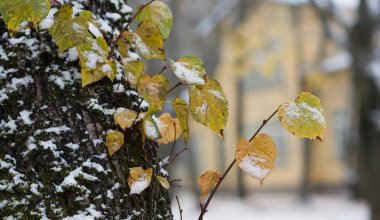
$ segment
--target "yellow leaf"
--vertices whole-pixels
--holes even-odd
[[[188,118],[188,107],[187,103],[183,100],[179,98],[175,98],[177,99],[173,100],[172,104],[178,119],[180,123],[181,129],[183,133],[185,143],[187,143],[189,135]]]
[[[135,121],[137,117],[137,113],[136,111],[124,108],[118,108],[115,113],[114,115],[114,119],[117,124],[124,130],[127,128],[131,127],[132,125]]]
[[[0,0],[0,13],[3,19],[6,24],[10,34],[12,36],[14,32],[19,31],[21,27],[20,26],[24,21],[28,21],[32,23],[32,25],[36,28],[38,23],[49,13],[50,9],[50,0],[27,0],[29,1],[21,0]]]
[[[107,60],[108,52],[108,46],[106,42],[101,36],[95,39],[91,38],[87,38],[86,41],[79,46],[77,48],[80,61],[82,80],[82,88],[90,84],[98,81],[102,79],[106,76],[112,80],[113,80],[117,72],[116,63],[114,60]]]
[[[88,30],[88,23],[94,20],[92,13],[88,11],[82,11],[78,17],[72,18],[72,14],[73,10],[71,5],[67,4],[61,6],[58,12],[54,16],[54,22],[49,31],[58,46],[58,51],[61,53],[66,50],[75,47],[77,47],[87,41],[86,39],[92,39],[93,37]]]
[[[157,180],[163,188],[167,189],[168,190],[170,186],[170,185],[167,179],[158,175],[157,177],[156,175]]]
[[[143,67],[144,69],[143,62],[139,60],[134,60],[136,61],[124,61],[123,68],[124,66],[125,75],[128,82],[134,87],[136,87],[138,79],[143,73]]]
[[[151,182],[151,179],[153,171],[152,168],[149,168],[145,170],[141,167],[134,167],[130,169],[129,172],[128,184],[131,190],[130,189],[130,194],[139,194],[149,186]]]
[[[163,37],[163,39],[167,39],[170,33],[173,23],[173,17],[172,13],[170,9],[165,3],[157,1],[154,2],[147,6],[137,15],[136,19],[139,21],[144,21],[148,20],[153,22],[159,29]],[[139,10],[139,8],[136,9]]]
[[[143,128],[145,136],[149,139],[153,140],[157,140],[161,138],[161,135],[157,125],[155,121],[153,120],[152,115],[148,114],[147,114],[144,119],[143,122]]]
[[[129,50],[134,41],[133,38],[133,34],[127,31],[124,31],[121,36],[122,36],[117,42],[118,50],[120,54],[123,58],[126,58],[128,55]]]
[[[106,139],[106,147],[107,145],[109,155],[111,156],[116,152],[123,146],[124,142],[124,134],[121,132],[114,130],[110,130],[107,132]]]
[[[169,90],[169,83],[166,77],[161,74],[157,74],[152,77],[151,77],[147,74],[143,74],[145,75],[141,75],[138,79],[137,86],[137,90],[140,96],[141,96],[146,100],[152,105],[156,106],[160,109],[165,102],[166,100],[167,91]]]
[[[142,55],[147,59],[151,59],[155,58],[163,60],[165,60],[165,56],[163,40],[160,32],[156,25],[153,22],[149,21],[143,21],[138,27],[138,28],[135,35],[134,33],[134,39],[137,47]]]
[[[297,98],[294,103],[288,103],[281,105],[278,111],[278,116],[281,123],[284,128],[289,132],[296,136],[305,138],[323,140],[325,132],[327,127],[326,122],[323,115],[323,109],[320,100],[315,96],[308,92],[302,92]]]
[[[192,85],[204,85],[206,81],[206,71],[203,62],[197,57],[191,55],[187,55],[182,57],[176,61],[170,60],[170,63],[174,73],[182,82]]]
[[[224,138],[223,131],[225,127],[227,121],[228,113],[228,103],[226,99],[222,89],[218,81],[214,79],[208,78],[205,85],[199,86],[189,86],[189,96],[190,102],[189,106],[191,114],[195,121],[204,125],[208,127],[218,134],[222,138]]]
[[[273,140],[269,135],[265,134],[259,134],[253,139],[252,144],[245,139],[240,139],[236,146],[236,150],[235,157],[240,168],[251,176],[259,180],[262,185],[264,180],[269,174],[272,170],[274,166],[275,160],[277,156],[277,150],[275,144]]]
[[[167,144],[176,140],[180,137],[182,132],[181,129],[179,120],[175,118],[173,119],[170,114],[171,113],[163,113],[158,119],[157,117],[155,121],[160,132],[161,136],[161,138],[156,141],[160,144]]]
[[[201,195],[199,196],[199,200],[202,200],[208,194],[210,190],[214,188],[217,183],[218,182],[221,175],[218,171],[212,171],[208,170],[200,176],[198,180],[198,184],[200,187],[201,191]]]

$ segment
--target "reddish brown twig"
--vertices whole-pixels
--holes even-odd
[[[211,201],[213,197],[220,185],[223,181],[229,172],[235,164],[236,163],[236,159],[234,159],[226,170],[223,174],[219,179],[215,187],[212,191],[205,204],[203,206],[201,203],[201,212],[199,216],[198,220],[203,220],[203,217],[206,212],[207,212],[207,208]],[[277,109],[265,120],[264,120],[262,124],[256,131],[249,140],[250,143],[257,135],[267,123],[278,111],[278,109]]]

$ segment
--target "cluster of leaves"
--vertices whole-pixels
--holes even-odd
[[[223,91],[218,81],[207,76],[203,62],[197,57],[190,55],[183,56],[175,61],[170,59],[169,64],[173,72],[179,79],[180,83],[170,89],[169,81],[161,72],[152,76],[144,73],[144,62],[139,59],[131,59],[128,55],[130,49],[134,44],[145,59],[157,59],[166,61],[164,42],[169,36],[173,23],[173,16],[169,7],[161,2],[153,0],[138,7],[130,22],[136,19],[139,23],[135,32],[131,30],[129,22],[123,31],[108,45],[105,39],[101,36],[96,36],[89,30],[99,26],[94,15],[90,11],[83,10],[77,16],[73,16],[73,10],[70,4],[62,5],[54,16],[54,22],[49,31],[61,53],[73,48],[77,50],[80,62],[83,88],[106,77],[113,81],[116,75],[117,63],[121,63],[124,69],[125,78],[141,97],[149,103],[148,111],[142,113],[122,107],[117,109],[114,115],[114,121],[120,127],[115,130],[108,130],[106,137],[106,146],[111,157],[124,146],[125,131],[138,123],[143,135],[143,144],[147,138],[156,141],[161,144],[167,144],[176,141],[182,134],[186,143],[189,137],[188,119],[190,114],[194,120],[208,127],[222,138],[228,115],[228,104]],[[235,163],[244,171],[262,183],[272,170],[277,156],[277,150],[273,139],[267,134],[258,133],[270,118],[277,113],[282,126],[291,133],[299,137],[322,140],[326,129],[326,125],[320,100],[309,92],[303,92],[298,97],[295,102],[283,104],[270,116],[250,139],[240,139],[236,146],[235,159],[223,175],[216,171],[209,170],[200,176],[199,183],[201,190],[200,199],[203,199],[212,188],[214,190],[202,208],[200,218],[207,210],[207,206],[219,185]],[[50,2],[46,0],[2,0],[0,4],[0,11],[11,35],[22,28],[24,22],[29,22],[34,28],[50,12]],[[130,169],[128,183],[131,189],[131,194],[139,194],[149,186],[154,172],[152,168],[135,167]],[[154,116],[167,101],[167,94],[179,85],[188,85],[189,104],[180,98],[176,98],[170,102],[178,118],[174,118],[168,113],[164,113],[158,117]],[[155,174],[156,180],[166,189],[170,188],[167,178]],[[113,55],[116,46],[119,56]]]

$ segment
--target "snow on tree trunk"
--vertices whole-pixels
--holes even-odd
[[[0,166],[0,214],[3,218],[12,217],[19,219],[61,219],[66,217],[112,219],[172,219],[169,196],[167,190],[163,189],[156,180],[140,195],[131,195],[127,182],[129,168],[138,166],[159,168],[160,160],[157,156],[157,143],[148,141],[144,145],[144,150],[140,131],[136,125],[126,133],[124,147],[110,159],[105,144],[105,134],[108,129],[115,128],[113,113],[118,106],[138,110],[139,97],[124,83],[117,88],[118,82],[121,78],[121,68],[114,83],[106,79],[81,89],[81,76],[76,51],[72,50],[59,55],[55,44],[47,32],[25,29],[11,38],[6,30],[4,22],[0,19]],[[131,9],[121,0],[91,0],[73,1],[63,0],[59,2],[71,2],[75,9],[89,9],[95,14],[102,25],[99,29],[104,32],[109,42],[115,30],[119,30],[131,14]]]

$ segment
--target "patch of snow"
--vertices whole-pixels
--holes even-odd
[[[225,98],[219,91],[213,90],[208,90],[208,92],[212,94],[217,98],[223,101],[223,102],[227,100]]]
[[[158,130],[155,126],[151,121],[146,120],[144,123],[144,130],[146,135],[150,138],[155,139],[159,138],[160,134]]]
[[[116,22],[117,21],[121,19],[121,15],[117,13],[112,13],[108,12],[104,15],[108,18],[111,19]]]
[[[257,163],[262,163],[266,162],[266,159],[255,156],[249,155],[245,155],[247,156],[243,157],[241,162],[239,165],[239,167],[248,173],[252,176],[260,180],[261,181],[263,181],[270,171],[268,168],[263,168]]]
[[[192,84],[203,85],[205,84],[205,80],[201,77],[204,76],[204,73],[197,70],[188,66],[189,65],[188,63],[180,62],[173,62],[172,60],[171,64],[173,67],[174,72],[176,76],[187,83]]]
[[[73,150],[74,151],[78,149],[79,149],[80,145],[79,144],[69,143],[65,145],[67,147]]]
[[[144,190],[150,185],[150,181],[147,180],[147,177],[143,178],[142,178],[132,183],[131,187],[130,194],[139,194]],[[146,173],[145,175],[147,175]]]
[[[19,113],[19,114],[24,124],[29,125],[33,124],[34,122],[30,119],[30,115],[33,113],[27,110],[24,110]]]
[[[39,27],[39,28],[43,30],[44,29],[48,29],[53,25],[54,21],[54,14],[59,10],[56,8],[52,8],[49,12],[47,16],[41,21],[40,20]]]
[[[102,33],[100,31],[93,23],[89,22],[88,23],[88,28],[90,32],[93,36],[97,38],[98,37],[103,37]]]

